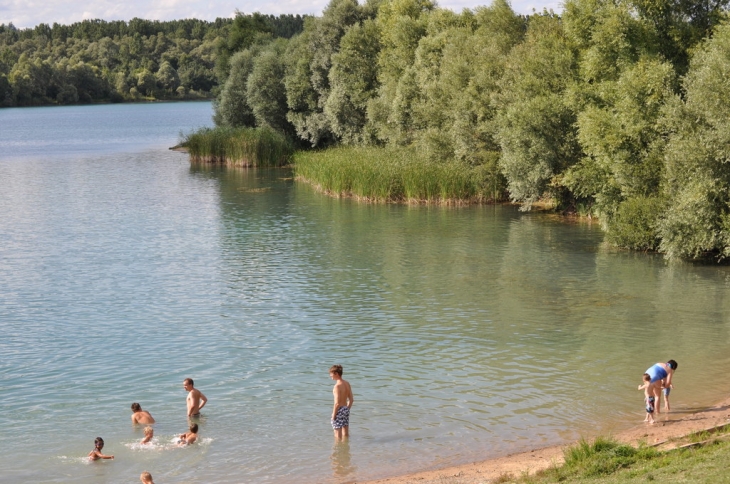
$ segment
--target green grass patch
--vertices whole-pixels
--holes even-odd
[[[484,165],[475,166],[457,161],[435,162],[426,160],[411,148],[338,147],[319,151],[297,152],[294,157],[294,169],[296,177],[312,184],[327,193],[337,196],[351,196],[361,199],[378,202],[453,203],[468,203],[504,200],[504,182],[496,167]]]
[[[727,470],[730,466],[730,442],[719,440],[710,442],[703,446],[662,452],[647,446],[634,447],[606,438],[599,438],[593,441],[582,441],[564,451],[565,463],[540,471],[533,475],[524,475],[515,477],[504,475],[499,482],[511,482],[525,484],[569,483],[596,484],[643,483],[654,481],[664,483],[730,483],[730,474]],[[457,478],[450,484],[462,484]]]
[[[291,142],[283,135],[269,128],[239,128],[218,127],[214,128],[204,128],[185,136],[181,146],[186,147],[193,163],[219,163],[236,166],[281,166],[289,163],[294,150]]]

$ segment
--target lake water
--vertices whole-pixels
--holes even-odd
[[[674,357],[679,363],[672,400],[676,413],[712,404],[728,395],[730,363],[730,268],[666,263],[658,256],[611,251],[603,246],[599,226],[519,211],[509,206],[433,207],[364,204],[321,196],[283,170],[247,170],[191,167],[185,154],[168,151],[182,133],[211,123],[210,103],[172,103],[0,110],[0,390],[3,400],[0,416],[0,482],[134,483],[145,469],[160,483],[342,483],[479,460],[628,428],[644,420],[642,393],[635,390],[646,367]],[[329,423],[332,401],[328,367],[340,362],[355,392],[349,444],[335,445]],[[182,379],[190,376],[209,399],[200,421],[201,444],[179,449],[169,442],[187,427]],[[146,450],[135,445],[143,430],[130,424],[130,403],[139,402],[156,417],[156,445]],[[116,460],[88,463],[84,458],[100,435]]]

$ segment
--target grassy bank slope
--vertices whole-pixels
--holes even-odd
[[[474,203],[504,200],[504,182],[495,165],[484,165],[474,166],[456,161],[442,162],[431,162],[418,155],[415,150],[406,148],[337,147],[321,151],[297,152],[293,158],[296,178],[312,184],[324,192],[334,196],[350,196],[360,199],[379,202],[440,203]]]

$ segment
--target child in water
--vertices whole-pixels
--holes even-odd
[[[93,461],[100,459],[114,459],[114,455],[104,455],[101,451],[104,446],[104,440],[100,437],[95,438],[95,449],[91,451],[88,455],[89,459]]]
[[[153,478],[149,472],[145,471],[140,476],[140,481],[144,484],[154,484]]]
[[[198,425],[194,423],[189,428],[189,432],[180,435],[180,441],[179,443],[183,445],[190,444],[194,443],[197,439]]]
[[[154,433],[153,428],[149,426],[148,426],[144,428],[144,434],[145,436],[140,443],[145,444],[150,443],[153,437]]]
[[[653,415],[654,413],[655,407],[654,384],[651,383],[651,376],[646,373],[643,376],[643,384],[638,386],[638,390],[644,390],[645,394],[646,416],[644,421],[654,425],[654,419]]]

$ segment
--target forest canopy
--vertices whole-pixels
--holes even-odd
[[[182,99],[209,98],[213,96],[219,83],[216,64],[232,50],[243,47],[235,40],[247,35],[270,39],[291,37],[303,29],[304,18],[298,15],[238,14],[232,19],[217,19],[213,22],[191,19],[168,21],[152,21],[135,18],[128,22],[122,21],[87,20],[69,25],[41,24],[33,28],[18,29],[11,25],[0,24],[0,106],[20,106],[101,102],[118,102],[142,99]]]

